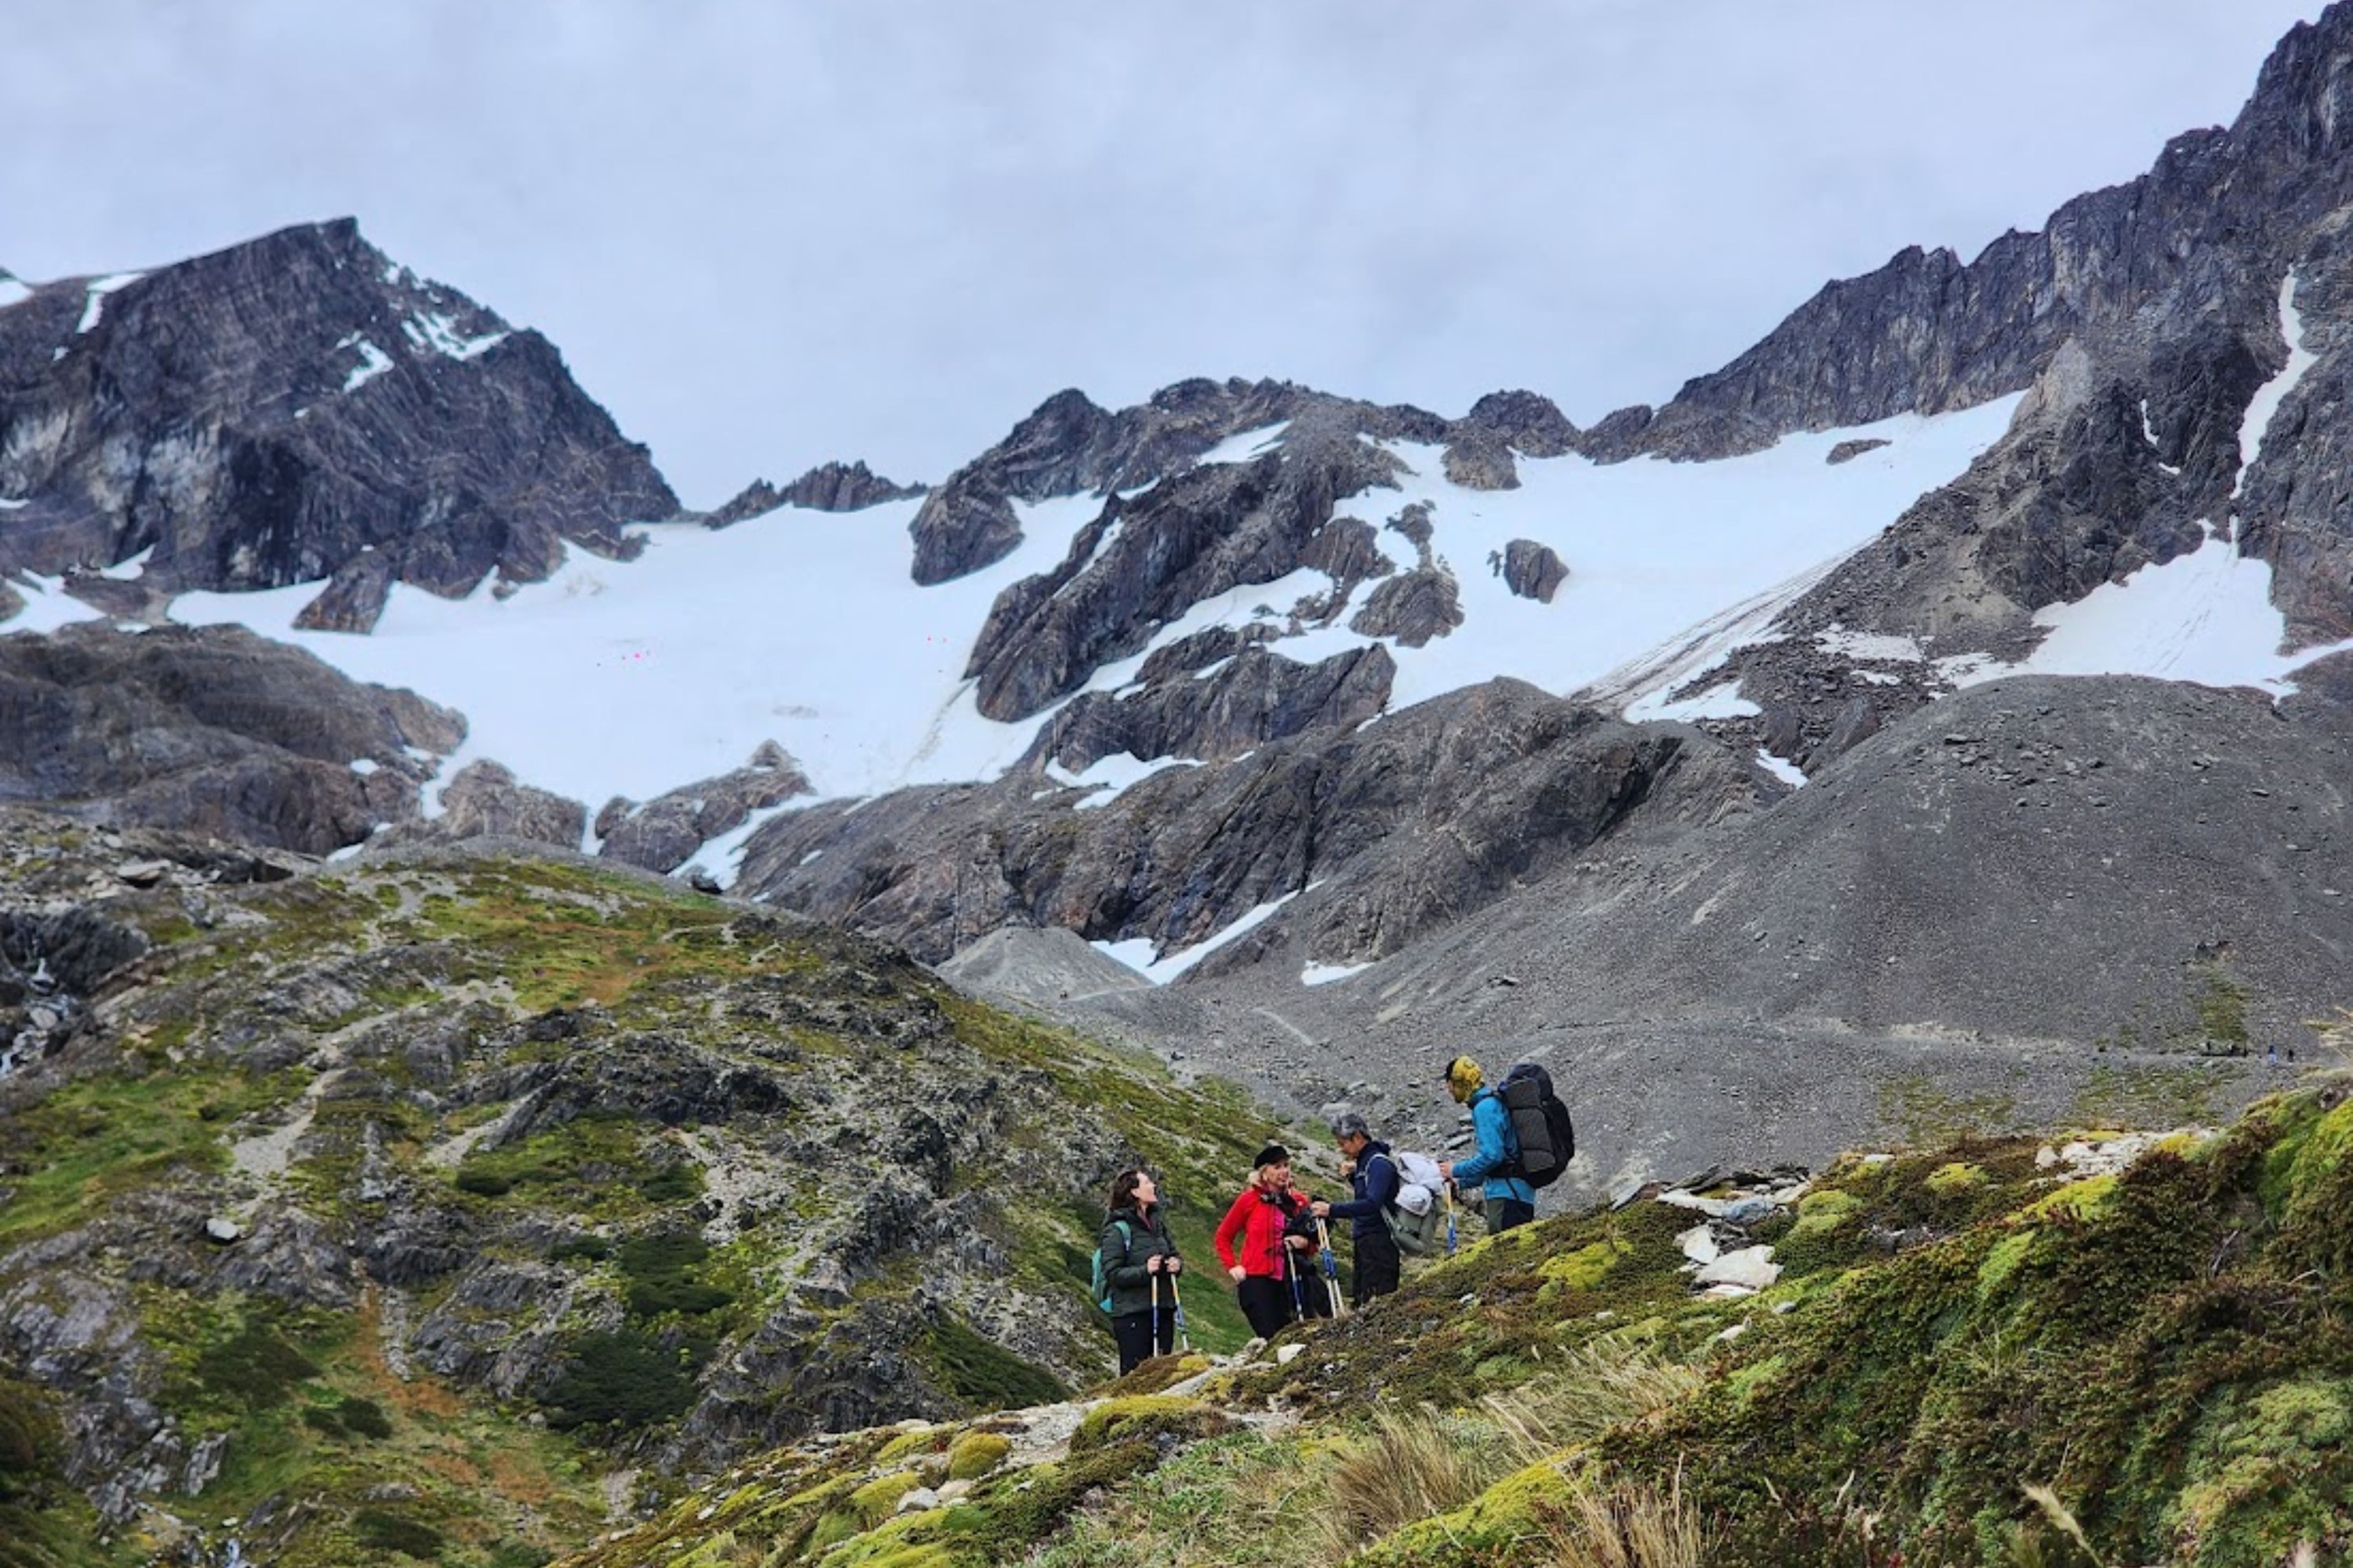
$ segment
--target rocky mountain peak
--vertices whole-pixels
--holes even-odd
[[[674,514],[678,503],[649,461],[576,386],[547,340],[388,260],[343,218],[296,227],[153,271],[47,283],[0,310],[0,495],[17,503],[0,522],[0,569],[44,573],[114,566],[147,551],[144,577],[164,590],[268,588],[331,576],[372,546],[390,562],[334,609],[332,623],[364,630],[382,604],[378,577],[458,595],[493,571],[511,580],[536,580],[554,569],[566,540],[607,554],[626,554],[625,524]]]

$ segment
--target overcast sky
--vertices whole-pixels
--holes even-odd
[[[35,280],[169,261],[291,223],[352,213],[381,249],[556,341],[581,381],[657,458],[690,505],[712,506],[756,474],[781,481],[824,459],[864,457],[892,478],[937,480],[1065,385],[1116,408],[1185,376],[1271,376],[1456,415],[1487,389],[1532,387],[1585,423],[1628,401],[1656,401],[1744,349],[1828,279],[1869,270],[1911,242],[1975,253],[2008,227],[2032,228],[2069,196],[2142,173],[2169,134],[2234,116],[2272,43],[2318,0],[1982,0],[1955,7],[1887,0],[1192,0],[1155,7],[1078,0],[382,0],[364,6],[301,0],[21,0],[0,26],[0,263]]]

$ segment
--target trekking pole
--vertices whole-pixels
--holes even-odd
[[[1450,1180],[1443,1184],[1446,1228],[1446,1247],[1449,1256],[1452,1256],[1457,1249],[1457,1232],[1453,1200],[1454,1183]]]
[[[1172,1275],[1168,1280],[1173,1313],[1173,1325],[1180,1353],[1190,1353],[1190,1345],[1185,1315],[1181,1301],[1181,1293],[1176,1277]]]
[[[1336,1255],[1330,1243],[1326,1222],[1319,1216],[1316,1221],[1320,1259],[1329,1304],[1334,1317],[1345,1316],[1346,1308],[1339,1288]]]
[[[1161,1273],[1155,1270],[1150,1272],[1151,1288],[1151,1330],[1150,1354],[1156,1357],[1160,1352],[1160,1293]]]

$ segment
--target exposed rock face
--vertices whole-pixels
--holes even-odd
[[[1548,604],[1568,575],[1568,569],[1550,546],[1524,538],[1509,541],[1495,568],[1514,595]]]
[[[806,471],[800,478],[781,489],[762,479],[752,483],[705,519],[707,526],[720,529],[788,504],[808,509],[833,512],[857,511],[887,502],[911,498],[925,492],[923,484],[900,485],[873,473],[862,461],[847,463],[829,461]]]
[[[407,692],[357,684],[303,652],[259,639],[242,628],[156,628],[136,636],[86,623],[47,636],[0,637],[0,794],[48,802],[89,820],[174,828],[319,855],[361,841],[382,823],[408,821],[417,814],[417,788],[433,765],[419,755],[448,752],[463,737],[460,719]]]
[[[1395,637],[1404,647],[1418,648],[1463,624],[1457,582],[1451,572],[1440,568],[1419,568],[1382,580],[1373,590],[1365,606],[1349,623],[1350,629],[1365,636]]]
[[[2353,205],[2353,166],[2338,107],[2353,90],[2353,8],[2339,4],[2283,39],[2231,129],[2179,136],[2141,179],[2067,203],[2039,234],[2009,234],[1967,266],[1947,252],[1906,251],[1876,274],[1832,284],[1754,349],[1718,373],[1695,379],[1656,417],[1626,415],[1623,436],[1603,456],[1695,456],[1749,449],[1787,430],[1860,423],[1907,409],[1932,412],[2025,389],[2012,431],[1954,485],[1927,498],[1780,618],[1781,643],[1749,646],[1729,662],[1746,697],[1798,726],[1793,755],[1829,751],[1850,698],[1831,693],[1862,667],[1814,641],[1842,628],[1916,641],[1924,658],[1862,693],[1881,724],[1949,689],[1926,659],[1972,653],[2015,660],[2040,637],[2032,613],[2198,547],[2211,535],[2273,565],[2272,598],[2286,617],[2291,645],[2338,639],[2352,626],[2353,527],[2335,502],[2353,468],[2353,426],[2331,415],[2353,392],[2353,364],[2340,346],[2353,302],[2339,216]],[[2246,429],[2258,391],[2291,364],[2292,333],[2314,361]]]
[[[916,544],[914,580],[927,584],[948,580],[993,563],[1010,552],[1022,535],[1010,502],[1091,492],[1103,495],[1149,485],[1176,473],[1230,436],[1311,416],[1329,429],[1346,429],[1381,439],[1443,442],[1450,426],[1440,418],[1412,408],[1387,408],[1318,393],[1287,383],[1192,380],[1164,389],[1145,405],[1111,414],[1072,389],[1059,394],[1015,428],[1006,440],[933,492],[909,527]]]
[[[580,802],[520,783],[512,770],[491,760],[470,763],[441,790],[441,816],[402,829],[396,842],[448,842],[482,837],[510,838],[568,848],[579,847],[587,825],[587,810]]]
[[[1068,795],[1037,801],[1034,777],[1016,775],[996,784],[906,790],[858,806],[818,805],[765,824],[750,840],[736,890],[902,942],[929,962],[944,959],[1003,924],[1064,926],[1092,940],[1148,937],[1170,950],[1206,938],[1256,906],[1324,882],[1284,916],[1290,928],[1314,927],[1320,957],[1371,956],[1498,896],[1519,880],[1614,832],[1633,814],[1662,826],[1708,820],[1763,798],[1752,771],[1688,728],[1625,726],[1514,682],[1498,682],[1417,706],[1356,731],[1316,730],[1220,764],[1164,769],[1097,809]]]
[[[1113,498],[1096,524],[1082,531],[1056,571],[1018,583],[1001,593],[977,641],[966,673],[978,680],[978,706],[986,715],[1007,720],[1027,716],[1081,686],[1097,667],[1141,650],[1155,630],[1199,600],[1238,587],[1275,581],[1297,569],[1311,548],[1330,557],[1363,548],[1358,528],[1349,528],[1346,540],[1318,546],[1316,536],[1333,523],[1335,500],[1388,482],[1397,459],[1342,429],[1303,429],[1296,423],[1282,450],[1249,462],[1190,468],[1134,499]],[[1328,615],[1336,606],[1270,606],[1269,614]]]
[[[369,546],[389,556],[394,577],[447,594],[465,592],[492,570],[512,580],[538,580],[552,569],[565,540],[607,554],[627,554],[623,524],[674,514],[677,503],[648,459],[571,380],[555,349],[536,333],[515,330],[458,292],[416,279],[366,243],[348,219],[300,227],[133,279],[52,282],[0,313],[0,493],[29,503],[0,515],[0,567],[44,571],[112,565],[151,549],[146,574],[171,588],[236,589],[276,587],[330,576]],[[339,603],[320,610],[320,625],[366,619]]]
[[[1887,440],[1875,438],[1846,440],[1836,443],[1826,456],[1825,461],[1831,465],[1839,465],[1891,444]]]
[[[664,874],[683,865],[705,842],[741,826],[754,811],[767,809],[812,789],[806,776],[779,746],[765,742],[744,768],[678,789],[642,805],[616,797],[598,811],[595,825],[599,855]]]
[[[1551,400],[1530,391],[1514,390],[1489,394],[1480,398],[1457,426],[1454,438],[1458,442],[1476,434],[1491,435],[1516,451],[1534,458],[1557,457],[1577,449],[1579,432]]]
[[[300,611],[293,624],[300,629],[364,633],[372,631],[385,609],[396,577],[392,555],[367,546],[338,567],[326,588]]]
[[[1141,759],[1175,757],[1211,759],[1232,757],[1262,744],[1320,727],[1352,727],[1379,714],[1387,705],[1396,667],[1388,652],[1378,646],[1353,649],[1311,666],[1303,664],[1254,645],[1232,656],[1211,673],[1147,683],[1145,690],[1128,697],[1090,691],[1065,706],[1039,734],[1025,760],[1053,763],[1081,772],[1100,758],[1124,752]]]

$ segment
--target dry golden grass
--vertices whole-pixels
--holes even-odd
[[[1548,1372],[1506,1393],[1488,1395],[1482,1402],[1482,1413],[1510,1438],[1528,1462],[1593,1437],[1610,1427],[1651,1414],[1680,1401],[1699,1387],[1703,1377],[1695,1368],[1658,1361],[1648,1354],[1589,1345],[1575,1354],[1564,1369]]]
[[[1427,1409],[1377,1413],[1369,1432],[1341,1458],[1313,1504],[1315,1538],[1332,1558],[1339,1559],[1405,1526],[1465,1505],[1513,1467],[1513,1452],[1492,1429],[1480,1423],[1451,1422]]]
[[[1703,1562],[1704,1542],[1696,1509],[1682,1494],[1680,1474],[1663,1492],[1649,1484],[1627,1481],[1609,1486],[1572,1478],[1568,1503],[1542,1512],[1545,1542],[1558,1568],[1698,1568]]]

